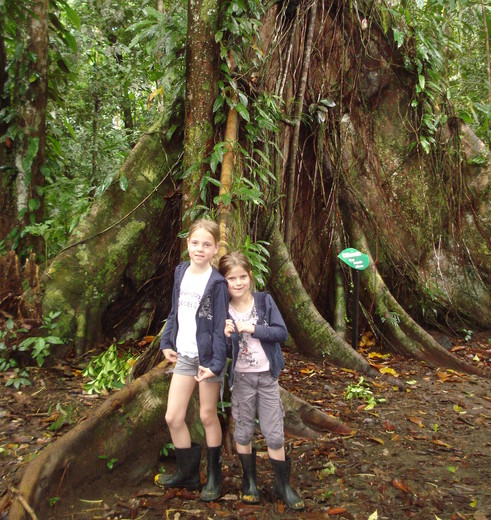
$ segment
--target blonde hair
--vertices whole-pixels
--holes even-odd
[[[248,257],[242,253],[237,251],[238,252],[231,252],[227,253],[220,258],[219,263],[218,270],[222,276],[226,277],[229,272],[235,267],[240,267],[244,269],[249,275],[253,282],[252,272],[252,268],[251,263]]]
[[[206,219],[201,219],[192,223],[189,230],[188,238],[191,238],[192,234],[198,230],[203,229],[211,234],[216,244],[220,243],[220,229],[217,223],[214,221]]]

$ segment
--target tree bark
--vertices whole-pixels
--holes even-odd
[[[123,193],[115,182],[94,205],[90,214],[74,233],[69,244],[53,261],[43,276],[44,293],[43,302],[43,312],[62,311],[55,330],[59,337],[74,340],[79,355],[106,335],[112,338],[116,332],[107,329],[108,313],[118,304],[130,312],[128,305],[144,288],[149,278],[154,277],[159,264],[162,268],[159,278],[165,278],[171,288],[172,270],[178,258],[175,246],[175,237],[177,233],[176,213],[179,209],[180,199],[176,195],[172,174],[179,157],[181,133],[174,134],[172,142],[163,146],[166,122],[158,122],[140,139],[120,171],[129,181],[128,189]]]
[[[44,196],[42,191],[45,183],[44,175],[42,170],[45,160],[46,132],[46,112],[48,96],[48,0],[35,0],[32,4],[32,13],[28,18],[28,31],[27,52],[24,58],[28,64],[26,74],[22,81],[29,82],[25,93],[17,103],[20,115],[19,125],[23,130],[24,135],[22,143],[16,154],[15,162],[17,170],[17,210],[19,214],[25,212],[23,220],[25,226],[36,222],[40,223],[44,216]],[[41,237],[32,236],[28,241],[37,253],[43,253],[43,245]],[[36,57],[33,60],[28,54]]]
[[[229,194],[232,182],[232,179],[235,163],[234,149],[237,143],[238,125],[238,114],[236,108],[231,108],[228,113],[225,134],[225,139],[227,150],[223,157],[221,173],[221,184],[219,192],[220,199],[218,208],[220,232],[220,248],[218,254],[219,258],[228,251],[229,222],[231,215],[231,204],[224,204],[223,197]]]
[[[209,169],[206,160],[213,147],[213,105],[218,93],[219,51],[219,45],[214,41],[218,25],[219,4],[218,0],[188,0],[188,26],[186,56],[186,85],[183,169],[186,176],[183,182],[183,229],[187,229],[200,211],[197,207],[199,199],[206,204],[203,196],[202,183],[203,177]]]
[[[290,151],[288,159],[286,195],[285,222],[285,245],[289,251],[292,237],[295,184],[296,161],[299,142],[300,126],[308,75],[312,48],[312,43],[316,18],[318,0],[314,0],[310,9],[310,14],[305,41],[300,82],[294,104],[293,127],[293,135],[290,144]]]
[[[0,242],[6,239],[17,223],[15,200],[15,171],[11,163],[12,140],[8,137],[0,142]],[[10,103],[10,99],[5,93],[5,87],[8,77],[6,71],[7,63],[7,59],[4,38],[4,28],[3,19],[0,19],[0,112],[4,113],[9,109]],[[5,136],[8,126],[3,117],[0,120],[0,136]]]
[[[285,245],[276,226],[274,226],[270,240],[270,262],[271,276],[268,284],[275,296],[275,300],[286,322],[290,333],[299,351],[305,354],[312,354],[326,357],[335,365],[352,369],[364,373],[373,375],[377,373],[362,356],[348,345],[332,328],[319,313],[303,286],[296,270],[290,258]]]
[[[351,219],[351,228],[353,241],[357,248],[369,256],[370,262],[369,267],[361,272],[361,282],[363,289],[361,298],[384,337],[384,346],[390,350],[397,351],[426,362],[435,367],[441,366],[474,374],[484,377],[491,378],[491,372],[468,363],[450,353],[441,346],[423,329],[412,319],[392,295],[378,272],[366,240],[360,228],[355,221]]]

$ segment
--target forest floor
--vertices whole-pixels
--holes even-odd
[[[292,461],[292,483],[305,500],[306,510],[298,513],[287,510],[271,496],[272,474],[262,438],[258,437],[258,484],[262,492],[261,504],[255,506],[242,504],[239,497],[241,474],[237,455],[224,455],[224,485],[222,499],[208,504],[200,502],[198,492],[159,489],[152,482],[152,476],[137,485],[129,483],[97,490],[97,499],[73,498],[64,490],[52,509],[52,519],[143,519],[238,518],[251,519],[328,518],[358,520],[380,520],[419,519],[428,520],[491,519],[491,381],[448,370],[430,368],[423,363],[392,355],[382,357],[367,350],[363,354],[382,370],[396,376],[405,386],[398,388],[379,380],[370,381],[369,386],[360,385],[360,376],[354,372],[337,368],[325,361],[306,360],[297,354],[286,353],[287,368],[279,378],[282,386],[348,425],[353,430],[351,435],[340,435],[327,432],[315,441],[287,436],[286,446]],[[4,386],[10,373],[0,373],[0,520],[7,518],[9,506],[19,484],[23,468],[39,451],[86,417],[104,400],[104,396],[92,396],[83,392],[80,371],[61,361],[55,367],[31,370],[32,385],[18,389]],[[466,342],[444,337],[439,339],[445,346],[472,363],[491,368],[491,334],[481,334]],[[346,390],[363,392],[370,389],[373,408],[362,398],[345,399]],[[173,462],[170,456],[164,463],[171,474]]]

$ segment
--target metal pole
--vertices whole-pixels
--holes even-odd
[[[360,277],[358,269],[353,269],[353,277],[354,287],[353,294],[353,298],[352,321],[353,319],[352,328],[352,348],[357,349],[358,341],[358,332],[359,310],[359,293]]]

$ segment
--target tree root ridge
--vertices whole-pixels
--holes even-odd
[[[351,226],[352,232],[359,249],[369,256],[369,267],[361,272],[361,285],[360,296],[367,308],[375,307],[372,315],[389,318],[392,313],[398,316],[398,320],[384,319],[379,319],[378,327],[383,331],[383,335],[390,339],[389,348],[396,349],[400,352],[410,355],[435,367],[443,367],[459,370],[482,377],[491,378],[491,372],[470,364],[447,351],[440,345],[421,327],[414,321],[398,302],[387,287],[374,262],[370,252],[366,238],[358,225],[353,220]]]

